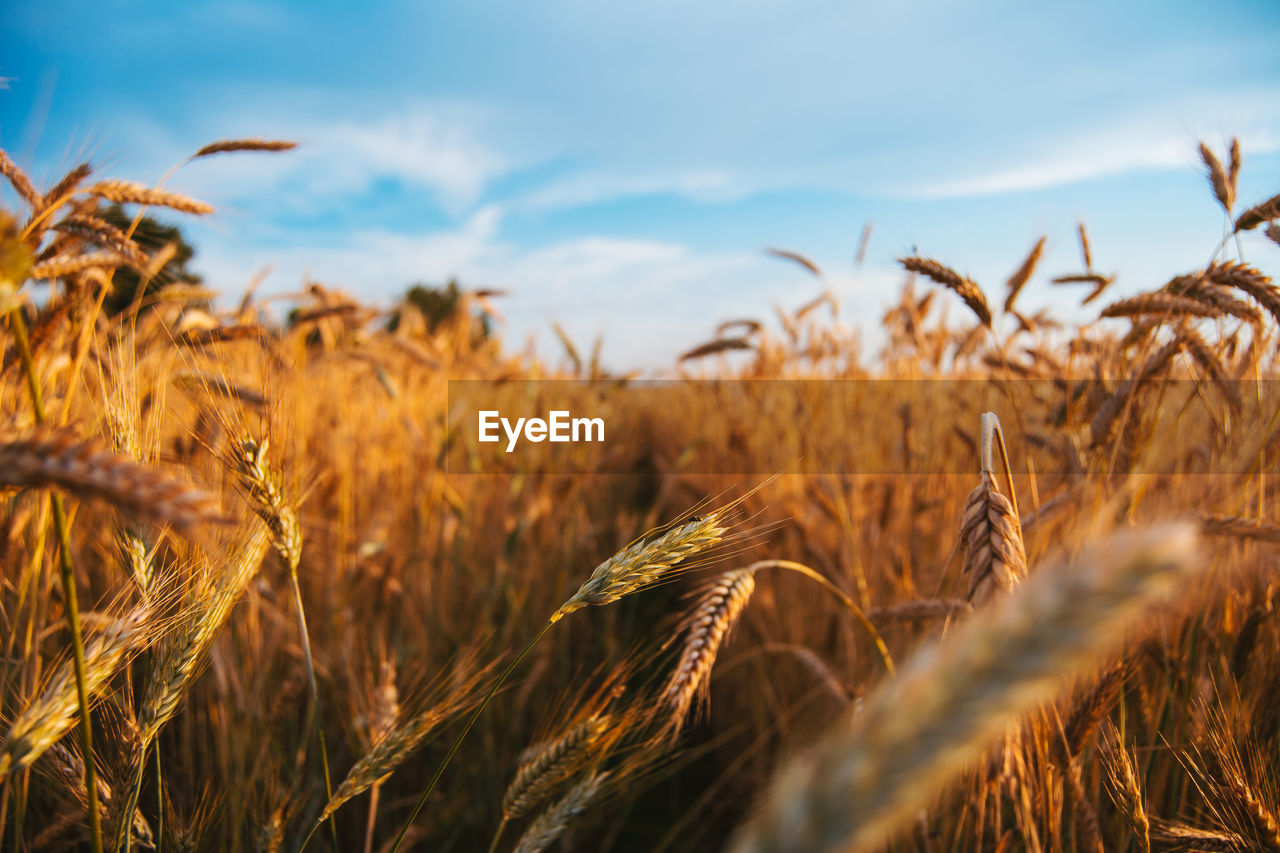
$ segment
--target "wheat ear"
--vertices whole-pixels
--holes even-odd
[[[630,593],[648,586],[668,576],[678,563],[721,542],[728,528],[719,526],[726,508],[701,516],[689,518],[660,534],[640,539],[601,564],[575,594],[557,609],[539,631],[505,669],[473,712],[393,842],[389,853],[396,852],[463,741],[498,689],[552,626],[566,615],[589,605],[603,605],[611,603]]]
[[[595,798],[608,778],[609,772],[592,774],[574,787],[561,799],[547,809],[527,828],[514,849],[515,853],[538,853],[548,847],[565,833],[576,818],[582,814]]]
[[[979,485],[972,490],[966,500],[962,521],[961,540],[965,549],[964,571],[969,577],[967,596],[972,605],[980,605],[990,600],[996,588],[1009,593],[1027,574],[1027,562],[1018,517],[1009,499],[998,491],[992,473],[984,471]]]
[[[242,539],[219,573],[209,566],[212,581],[189,600],[174,632],[152,657],[151,668],[138,716],[139,746],[126,808],[121,814],[129,814],[136,809],[148,750],[164,726],[177,712],[191,685],[203,669],[208,651],[261,564],[269,545],[269,535],[260,525]],[[114,849],[130,850],[131,841],[122,821],[117,830]]]
[[[664,732],[672,739],[677,737],[696,701],[705,703],[712,669],[721,646],[727,639],[755,589],[754,571],[746,568],[722,573],[700,591],[697,602],[685,624],[686,637],[679,661],[663,688],[661,701],[668,706],[671,713]]]
[[[526,816],[563,782],[581,767],[614,723],[609,714],[590,717],[571,727],[559,737],[533,745],[524,751],[515,775],[503,796],[503,815],[506,820]]]
[[[327,803],[316,825],[326,820],[343,804],[387,777],[421,746],[437,728],[461,710],[474,702],[478,686],[489,672],[482,669],[466,676],[442,699],[421,712],[402,716],[354,765]]]
[[[187,213],[200,215],[212,213],[213,209],[210,205],[180,194],[148,187],[137,183],[118,180],[99,181],[88,189],[89,194],[120,204],[128,203],[169,208]]]
[[[992,315],[983,291],[972,279],[962,276],[954,270],[934,260],[916,256],[899,259],[899,263],[906,269],[923,275],[955,292],[966,304],[984,326],[992,328]]]
[[[42,204],[43,198],[29,178],[13,161],[5,151],[0,150],[0,173],[6,177],[15,190],[32,209],[36,209]]]
[[[1234,189],[1233,182],[1219,160],[1205,143],[1201,142],[1198,149],[1200,156],[1206,167],[1210,186],[1214,195],[1227,214],[1229,215],[1234,204]],[[1238,156],[1238,146],[1236,150]]]
[[[1101,754],[1107,776],[1109,792],[1116,805],[1125,816],[1138,843],[1140,853],[1151,853],[1150,826],[1133,758],[1127,748],[1121,742],[1115,727],[1109,721],[1104,723],[1102,733],[1103,748]]]
[[[1280,193],[1269,199],[1243,212],[1234,223],[1234,232],[1251,230],[1264,222],[1280,219]]]
[[[220,140],[202,147],[190,158],[193,160],[221,153],[242,152],[279,152],[291,150],[297,147],[297,142],[278,140],[266,140],[254,138]]]
[[[77,722],[78,705],[77,690],[72,661],[65,661],[53,674],[38,698],[16,716],[0,746],[0,778],[29,766],[60,739],[67,730]],[[85,692],[91,699],[103,690],[130,655],[140,647],[147,636],[148,607],[142,606],[115,622],[84,645]]]
[[[80,497],[101,499],[116,506],[127,514],[190,532],[200,525],[225,522],[213,497],[172,475],[147,467],[127,457],[112,452],[91,441],[83,441],[65,432],[42,429],[31,435],[0,441],[0,484],[25,488],[58,487]]]
[[[549,618],[552,623],[585,606],[608,604],[660,580],[679,562],[719,543],[727,528],[720,526],[721,517],[718,511],[689,519],[654,537],[640,540],[619,552],[599,565],[587,581]]]
[[[1007,294],[1004,306],[1006,312],[1012,311],[1016,299],[1031,277],[1041,257],[1047,238],[1042,236],[1033,247],[1021,265],[1010,278],[1007,283]]]
[[[1025,712],[1058,691],[1063,678],[1086,667],[1111,649],[1155,604],[1168,599],[1202,564],[1195,556],[1197,541],[1191,525],[1173,524],[1115,538],[1070,563],[1043,569],[987,610],[985,618],[966,621],[944,645],[924,649],[865,702],[861,713],[837,726],[809,755],[791,762],[779,774],[762,813],[734,843],[733,851],[868,851],[876,848],[1006,729],[1010,718]]]

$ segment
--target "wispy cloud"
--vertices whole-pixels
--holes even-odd
[[[321,130],[314,148],[330,169],[328,181],[333,187],[362,188],[379,179],[395,179],[434,194],[446,205],[456,208],[473,204],[491,180],[504,173],[510,166],[509,161],[481,141],[467,128],[457,123],[447,123],[426,111],[414,115],[386,116],[372,123],[341,123]]]
[[[1166,103],[1145,105],[1138,115],[1119,118],[1108,123],[1062,132],[1048,141],[1029,140],[1018,148],[1024,153],[1013,162],[1001,164],[969,176],[951,180],[920,181],[902,188],[899,193],[910,198],[935,199],[995,195],[1044,189],[1141,170],[1180,169],[1195,161],[1195,145],[1201,136],[1214,143],[1225,127],[1242,138],[1247,153],[1260,154],[1280,150],[1280,90],[1262,90],[1192,95]],[[1199,127],[1194,129],[1185,124],[1187,116],[1194,116]]]
[[[651,174],[623,174],[596,171],[582,172],[553,182],[516,199],[513,203],[522,208],[539,211],[579,208],[604,202],[658,195],[675,195],[698,201],[726,201],[740,197],[745,190],[727,170],[697,170]]]

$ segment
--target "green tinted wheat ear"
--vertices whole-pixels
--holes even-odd
[[[764,809],[731,848],[738,853],[773,851],[868,851],[877,848],[1007,729],[1010,720],[1054,695],[1067,677],[1097,662],[1157,604],[1172,598],[1205,564],[1196,557],[1197,543],[1193,527],[1179,523],[1117,537],[1068,564],[1047,567],[1035,573],[1013,593],[992,603],[981,619],[966,620],[944,644],[924,649],[864,702],[861,713],[841,723],[807,755],[790,763],[778,775]]]
[[[605,605],[616,601],[663,578],[679,562],[719,543],[727,529],[720,526],[720,513],[712,513],[692,518],[653,538],[642,539],[600,564],[587,581],[549,619],[553,623],[567,615],[589,605]]]

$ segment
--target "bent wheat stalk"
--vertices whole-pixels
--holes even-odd
[[[1168,599],[1203,565],[1195,556],[1197,541],[1193,527],[1174,523],[1115,538],[1070,563],[1040,570],[1012,594],[994,602],[984,619],[966,621],[945,644],[924,649],[865,702],[860,714],[838,725],[812,752],[783,768],[761,813],[730,847],[736,853],[764,853],[768,851],[868,851],[876,848],[1006,729],[1009,719],[1034,707],[1060,689],[1063,678],[1092,664],[1157,604]]]

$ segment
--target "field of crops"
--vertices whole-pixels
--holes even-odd
[[[287,314],[267,299],[214,292],[167,276],[177,245],[142,241],[145,212],[169,222],[217,214],[199,200],[77,168],[52,187],[37,187],[1,152],[0,169],[23,205],[0,213],[0,307],[4,317],[0,449],[0,848],[7,850],[408,850],[823,851],[1140,850],[1280,851],[1280,468],[1280,291],[1264,271],[1280,245],[1280,199],[1235,199],[1241,157],[1234,141],[1225,151],[1199,150],[1225,227],[1205,237],[1205,264],[1119,299],[1079,226],[1080,269],[1052,280],[1037,266],[1045,242],[1013,248],[1008,282],[973,282],[942,259],[903,257],[901,299],[882,318],[883,349],[868,359],[812,260],[779,252],[811,273],[815,300],[797,311],[714,326],[657,387],[611,373],[568,341],[559,364],[516,355],[489,324],[491,294],[453,289],[379,310],[310,282]],[[474,442],[474,402],[544,413],[564,399],[608,424],[607,442],[491,453]],[[1018,311],[1023,288],[1075,287],[1096,319],[1078,326]],[[290,143],[239,140],[210,144],[195,157],[285,156]]]

